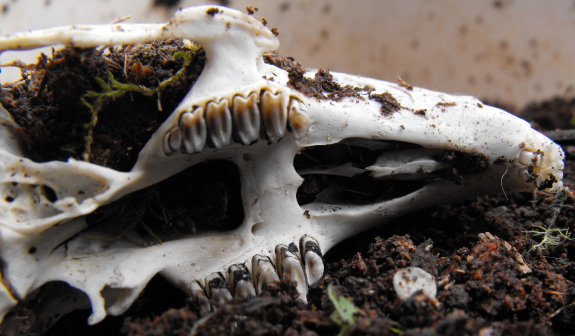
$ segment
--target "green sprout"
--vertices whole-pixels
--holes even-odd
[[[341,336],[346,334],[350,325],[355,325],[355,320],[354,315],[359,312],[359,309],[352,303],[352,299],[346,298],[336,293],[334,289],[334,286],[330,284],[327,290],[329,299],[330,299],[335,309],[335,311],[329,316],[333,321],[341,327],[340,333],[337,336]]]
[[[328,296],[335,309],[334,312],[329,316],[332,320],[341,327],[338,336],[342,336],[347,333],[350,326],[355,324],[355,315],[361,311],[352,302],[352,298],[346,298],[335,291],[334,287],[331,283],[327,288]],[[395,321],[391,321],[390,331],[399,334],[403,333],[401,324]]]
[[[115,80],[111,72],[108,72],[109,83],[99,77],[95,77],[95,80],[103,92],[88,91],[81,99],[82,103],[90,109],[91,113],[91,120],[83,126],[87,129],[87,134],[85,138],[86,143],[83,156],[85,161],[89,161],[91,147],[93,140],[93,133],[98,121],[98,115],[104,107],[104,106],[129,92],[135,92],[140,93],[146,96],[152,96],[158,93],[158,110],[162,112],[161,101],[161,93],[167,86],[176,82],[186,73],[186,68],[193,60],[201,48],[197,43],[192,43],[188,51],[179,51],[173,54],[174,59],[181,58],[185,58],[184,66],[173,76],[160,83],[158,87],[154,89],[139,85],[121,83]],[[87,102],[89,98],[92,102]]]
[[[571,240],[570,236],[569,229],[554,228],[555,223],[560,212],[561,208],[571,193],[568,188],[564,187],[559,190],[555,196],[552,205],[552,216],[546,220],[547,227],[540,225],[531,225],[538,230],[523,231],[523,232],[532,234],[533,236],[542,237],[540,242],[532,247],[531,250],[542,250],[550,247],[559,245],[566,240]]]

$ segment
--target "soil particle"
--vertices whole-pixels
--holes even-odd
[[[557,97],[543,102],[529,104],[516,115],[522,118],[531,121],[532,126],[539,131],[544,130],[567,129],[571,129],[575,127],[570,121],[575,115],[575,97],[569,100]]]
[[[457,184],[461,184],[465,175],[472,174],[476,174],[482,171],[489,169],[489,160],[484,154],[476,152],[475,151],[469,154],[465,154],[461,152],[444,150],[443,163],[449,163],[452,167],[452,172],[448,178]]]
[[[359,93],[365,89],[362,88],[355,88],[350,85],[343,87],[333,80],[333,75],[327,70],[319,69],[313,79],[306,77],[305,75],[307,71],[301,64],[294,61],[293,58],[286,57],[276,52],[272,52],[264,55],[265,62],[287,71],[289,79],[288,86],[297,91],[309,97],[313,97],[319,100],[323,100],[328,99],[338,101],[346,97],[354,97],[360,99],[364,99]]]
[[[390,94],[390,93],[386,92],[381,94],[370,94],[368,98],[378,102],[382,104],[381,107],[381,111],[383,115],[388,116],[397,111],[402,107],[396,99]]]

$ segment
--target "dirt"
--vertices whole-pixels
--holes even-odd
[[[189,90],[204,68],[205,54],[202,49],[194,54],[182,40],[168,40],[130,46],[117,47],[110,49],[82,49],[69,47],[53,52],[51,56],[41,55],[35,65],[20,65],[24,80],[1,85],[0,102],[20,126],[17,135],[29,158],[37,162],[44,162],[53,160],[66,161],[70,158],[84,160],[88,131],[86,125],[92,119],[93,113],[81,100],[90,91],[102,93],[103,89],[96,79],[99,78],[110,85],[110,73],[119,83],[139,85],[148,88],[157,88],[161,82],[174,77],[179,70],[183,69],[185,73],[176,81],[168,85],[158,94],[147,96],[137,92],[128,92],[116,99],[108,101],[99,112],[91,141],[90,162],[122,171],[129,171],[135,163],[139,152],[155,131],[170,114]],[[182,58],[174,58],[175,53],[184,51],[194,58],[189,64]],[[94,100],[86,97],[87,102],[93,104]]]
[[[284,56],[275,52],[264,54],[264,61],[288,72],[288,86],[308,97],[312,97],[320,100],[324,100],[328,99],[338,101],[346,97],[353,97],[359,99],[365,99],[359,94],[368,89],[349,86],[342,86],[333,80],[333,75],[327,70],[319,69],[313,79],[304,76],[307,72],[306,68],[292,58]]]
[[[215,313],[203,313],[183,294],[158,277],[154,278],[130,310],[122,317],[109,317],[96,326],[88,327],[83,323],[90,312],[81,310],[65,316],[48,331],[47,335],[77,334],[90,335],[337,335],[341,328],[330,316],[335,309],[325,290],[331,285],[343,296],[350,298],[359,311],[347,333],[352,335],[572,335],[575,325],[575,240],[569,240],[542,250],[532,248],[541,240],[530,232],[557,213],[555,228],[575,230],[575,199],[570,195],[560,204],[554,203],[554,196],[535,191],[504,196],[484,196],[472,200],[438,206],[407,215],[341,243],[324,256],[326,275],[310,291],[307,306],[296,299],[295,283],[288,281],[269,284],[261,297],[220,305]],[[41,56],[36,65],[22,66],[24,81],[2,86],[0,101],[21,126],[19,137],[32,159],[37,161],[81,159],[85,146],[86,124],[91,118],[91,111],[80,99],[89,91],[102,91],[96,76],[110,83],[109,72],[117,81],[154,88],[184,68],[185,75],[161,92],[161,112],[158,107],[158,96],[145,96],[136,92],[128,93],[103,107],[94,131],[91,162],[125,171],[130,169],[148,138],[174,108],[201,72],[206,57],[200,52],[195,54],[191,63],[174,56],[175,52],[187,50],[184,42],[171,40],[111,50],[107,56],[102,50],[69,48],[54,52],[52,56]],[[146,204],[142,199],[159,197],[159,209],[144,209],[159,214],[164,210],[186,231],[201,230],[203,223],[225,227],[236,225],[225,220],[240,215],[228,212],[229,205],[237,201],[205,202],[193,195],[178,202],[161,191],[180,190],[184,186],[168,182],[133,195],[133,204]],[[288,71],[292,88],[317,99],[340,99],[344,97],[357,97],[362,88],[341,87],[328,71],[320,69],[313,79],[303,76],[306,70],[292,59],[267,54],[266,61]],[[575,100],[554,100],[531,105],[517,114],[526,117],[538,130],[549,131],[569,129]],[[418,266],[436,277],[438,288],[437,298],[416,295],[404,301],[397,298],[391,281],[398,268]],[[557,139],[564,147],[566,156],[564,184],[575,188],[575,148],[571,139]],[[457,154],[451,154],[459,169],[467,173],[483,169],[485,160],[480,156],[458,161]],[[232,177],[221,180],[198,181],[198,191],[214,187],[238,188]],[[212,167],[199,166],[179,177],[191,180],[203,170],[218,172]],[[157,233],[163,240],[178,234],[178,227]],[[197,204],[193,211],[177,209],[186,203]],[[97,211],[89,220],[92,225],[98,225]],[[175,209],[160,209],[163,203],[174,204]],[[210,217],[215,211],[219,217]],[[135,208],[133,214],[143,210]]]

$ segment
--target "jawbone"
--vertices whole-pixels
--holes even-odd
[[[16,124],[0,105],[0,189],[0,255],[4,264],[0,289],[0,319],[31,292],[50,281],[63,281],[87,294],[92,306],[91,325],[100,321],[108,314],[118,315],[126,311],[152,277],[158,273],[197,299],[195,280],[245,262],[256,283],[251,257],[258,254],[277,260],[276,246],[298,241],[305,236],[315,238],[324,253],[345,238],[406,213],[431,206],[486,194],[532,190],[539,187],[553,193],[562,186],[563,152],[559,146],[530,127],[528,123],[499,109],[484,105],[473,97],[452,95],[418,88],[408,89],[397,84],[338,73],[333,74],[334,81],[343,86],[370,88],[358,97],[335,100],[310,98],[291,88],[287,72],[263,61],[263,53],[278,48],[279,41],[258,19],[230,9],[217,7],[196,7],[178,11],[173,19],[165,24],[85,26],[64,27],[18,34],[0,38],[0,51],[35,48],[59,43],[83,47],[149,42],[157,39],[184,38],[198,42],[206,51],[208,60],[206,67],[191,90],[142,150],[132,171],[125,173],[79,161],[36,163],[23,156],[13,136]],[[196,164],[215,159],[226,159],[238,166],[241,177],[241,193],[245,216],[243,223],[233,231],[201,233],[149,246],[125,237],[112,241],[94,240],[78,233],[103,234],[98,228],[87,229],[86,216],[98,208],[170,177]],[[339,177],[370,176],[374,179],[422,181],[422,187],[400,193],[396,198],[384,197],[360,204],[348,204],[338,198],[338,187],[330,187],[318,194],[314,202],[300,206],[295,198],[298,188],[310,173]],[[315,165],[293,166],[297,155],[338,143],[374,150],[385,149],[370,166],[358,167],[349,163],[336,166]],[[486,167],[472,170],[458,185],[445,177],[454,168],[443,157],[446,151],[455,151],[467,157],[476,157]],[[400,105],[395,112],[383,114],[380,102],[369,98],[388,92]],[[52,204],[39,189],[43,184],[56,191],[57,199]],[[417,149],[393,149],[388,145],[392,143],[419,145]],[[429,174],[440,178],[428,182]],[[37,250],[33,256],[28,252],[33,246]],[[220,11],[214,15],[207,14],[215,8]]]

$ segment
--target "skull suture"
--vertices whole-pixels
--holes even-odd
[[[407,212],[442,203],[502,191],[525,191],[540,187],[552,192],[562,185],[563,153],[560,147],[530,127],[528,123],[496,108],[485,106],[473,97],[457,96],[344,74],[334,74],[334,80],[342,86],[366,88],[358,97],[330,100],[307,97],[290,86],[288,72],[264,62],[263,54],[280,46],[275,35],[255,18],[227,8],[200,7],[181,10],[166,24],[79,26],[29,32],[0,38],[0,51],[33,48],[60,43],[82,47],[138,43],[170,38],[190,39],[199,43],[206,51],[208,61],[200,77],[185,98],[148,141],[132,171],[125,173],[80,161],[36,163],[23,156],[13,135],[17,126],[5,110],[0,107],[0,210],[0,255],[3,267],[0,288],[0,316],[4,316],[17,302],[47,282],[63,281],[87,294],[93,307],[89,323],[99,323],[107,314],[119,315],[125,312],[153,276],[159,273],[206,307],[205,293],[196,279],[208,278],[220,283],[226,280],[212,273],[230,270],[239,281],[231,281],[232,292],[253,293],[245,273],[251,272],[257,289],[265,275],[273,281],[275,272],[268,255],[283,261],[276,266],[301,280],[305,272],[310,283],[316,281],[319,272],[308,267],[322,263],[317,254],[304,252],[306,272],[300,271],[298,252],[284,245],[302,240],[301,251],[315,251],[318,245],[325,252],[343,239]],[[93,239],[79,234],[87,229],[86,216],[96,209],[170,177],[196,164],[217,159],[231,160],[241,171],[241,193],[245,216],[243,223],[233,231],[200,233],[153,245],[127,236],[112,242]],[[335,182],[316,196],[313,202],[299,206],[295,195],[304,178],[315,174],[337,178],[366,177],[410,183],[411,187],[352,204],[341,199],[342,188]],[[314,159],[295,168],[294,157],[307,148],[308,157],[329,149],[334,143],[379,153],[369,165],[359,166],[350,162],[327,165]],[[454,168],[443,157],[446,150],[480,158],[486,169],[473,169],[459,185],[443,177]],[[56,200],[50,200],[43,190],[44,185],[54,191]],[[96,227],[88,230],[90,235],[106,235]],[[206,289],[208,295],[216,295],[217,285]],[[382,113],[382,107],[391,104],[393,113]],[[60,307],[58,311],[70,311],[71,307]],[[305,292],[305,283],[300,285],[300,291]],[[429,176],[440,177],[431,182]]]

